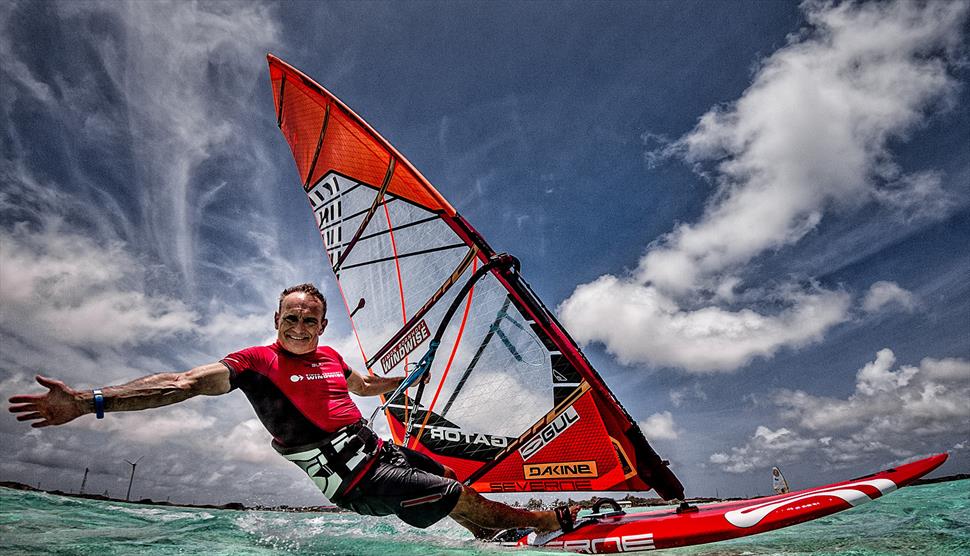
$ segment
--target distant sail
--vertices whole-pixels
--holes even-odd
[[[683,486],[652,448],[639,429],[552,314],[526,284],[513,257],[497,255],[486,242],[396,149],[331,93],[288,64],[270,54],[269,63],[278,125],[292,150],[299,174],[340,288],[368,372],[400,375],[436,345],[427,396],[410,393],[388,407],[386,414],[395,443],[403,442],[454,469],[462,480],[482,492],[587,491],[641,491],[653,488],[665,499],[683,499]]]
[[[771,472],[772,474],[772,485],[773,491],[777,494],[785,494],[790,492],[790,488],[785,478],[778,467],[773,467]]]

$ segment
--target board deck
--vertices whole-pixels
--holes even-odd
[[[674,508],[618,515],[581,518],[574,530],[544,542],[533,533],[524,532],[521,538],[500,543],[507,546],[540,547],[594,554],[629,552],[678,547],[714,542],[747,536],[789,526],[819,518],[866,503],[906,485],[939,467],[947,459],[947,454],[938,454],[924,459],[851,480],[785,494],[748,500],[724,502],[699,506],[695,510],[678,513]]]

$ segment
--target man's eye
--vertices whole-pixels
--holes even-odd
[[[288,323],[294,324],[298,322],[298,321],[297,317],[293,316],[287,316],[282,319]]]
[[[317,321],[316,319],[308,318],[309,319],[304,319],[304,324],[307,326],[315,326],[317,325]]]

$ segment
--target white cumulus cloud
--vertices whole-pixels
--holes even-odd
[[[768,357],[784,346],[801,346],[821,339],[827,329],[846,319],[850,303],[848,293],[818,289],[788,294],[790,305],[776,314],[763,314],[750,309],[731,310],[713,306],[692,310],[682,308],[658,289],[606,274],[593,282],[579,286],[557,309],[562,320],[580,342],[600,342],[624,364],[647,362],[657,365],[676,366],[694,372],[730,371],[746,364],[756,357]]]
[[[716,452],[710,456],[709,461],[730,473],[743,473],[755,469],[767,468],[799,457],[818,445],[818,440],[803,437],[796,432],[783,427],[775,430],[759,425],[751,439],[744,446],[731,448],[730,453]]]
[[[220,459],[266,464],[286,463],[284,459],[279,456],[271,446],[272,437],[257,419],[249,419],[236,425],[228,433],[214,438],[206,439],[205,446],[200,446],[200,449],[215,449]]]
[[[904,137],[925,120],[925,111],[935,103],[949,101],[958,86],[937,51],[958,45],[967,9],[966,3],[904,3],[839,4],[805,3],[806,15],[813,28],[767,58],[750,86],[738,101],[704,114],[695,129],[668,148],[691,162],[715,161],[718,191],[699,223],[680,225],[642,259],[638,278],[669,291],[683,292],[698,287],[727,268],[744,263],[766,250],[793,244],[814,228],[831,205],[853,205],[866,201],[891,184],[899,204],[910,190],[914,201],[934,194],[927,177],[904,175],[892,158],[888,143]]]
[[[916,306],[916,300],[914,295],[909,291],[902,288],[897,284],[893,282],[883,281],[878,281],[871,285],[862,302],[862,307],[866,312],[873,313],[877,312],[888,306],[891,307],[895,306],[907,311],[912,311]]]
[[[600,342],[624,363],[678,366],[691,371],[733,370],[758,357],[770,357],[781,347],[800,346],[820,339],[829,328],[848,319],[848,295],[813,286],[793,295],[800,286],[788,284],[758,292],[748,288],[744,301],[756,303],[748,308],[723,308],[743,285],[746,268],[758,256],[793,245],[818,226],[830,210],[855,210],[868,202],[885,202],[912,215],[917,208],[940,214],[949,206],[937,173],[907,173],[894,161],[891,143],[905,139],[935,111],[944,110],[952,103],[958,86],[948,63],[957,51],[968,9],[966,2],[902,2],[866,3],[803,3],[809,27],[762,62],[749,87],[737,101],[713,109],[703,115],[693,130],[650,156],[679,157],[699,168],[706,163],[717,189],[697,222],[682,224],[650,245],[635,271],[625,276],[606,275],[580,287],[558,308],[564,322],[583,343]],[[909,302],[901,290],[880,289],[871,293],[870,306]],[[764,301],[775,301],[774,310],[763,309]]]
[[[897,365],[895,354],[889,349],[884,349],[857,371],[854,392],[845,398],[815,396],[803,391],[777,390],[771,395],[771,402],[779,411],[779,417],[788,424],[775,431],[761,425],[750,440],[743,445],[711,455],[710,461],[729,472],[741,472],[795,460],[807,449],[815,449],[823,462],[836,466],[859,460],[873,454],[900,460],[920,454],[937,452],[944,448],[941,439],[955,431],[970,431],[970,361],[960,358],[925,358],[917,365]]]
[[[123,440],[148,444],[166,444],[180,437],[190,438],[195,435],[211,436],[216,419],[195,409],[180,406],[171,408],[165,408],[141,412],[112,412],[111,419],[97,420],[86,419],[79,421],[80,425],[94,430],[110,432],[115,440]]]
[[[904,365],[896,367],[895,353],[888,349],[883,349],[857,372],[855,391],[846,399],[814,396],[802,391],[778,391],[773,398],[773,403],[782,410],[782,416],[807,430],[827,432],[863,429],[871,433],[871,438],[907,436],[918,434],[930,435],[953,430],[970,430],[970,361],[959,358],[936,359],[924,358],[918,366]]]
[[[639,422],[639,425],[647,439],[652,440],[673,440],[678,438],[679,434],[671,412],[667,411],[655,413],[644,420]]]
[[[89,346],[128,346],[141,342],[167,338],[193,329],[199,316],[180,301],[164,296],[144,292],[142,266],[120,242],[101,243],[72,231],[54,218],[38,231],[25,226],[15,226],[11,232],[0,230],[0,303],[5,308],[0,314],[0,327],[17,332],[36,342],[53,341]]]

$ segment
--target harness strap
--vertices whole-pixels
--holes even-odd
[[[343,427],[322,441],[297,447],[283,447],[274,440],[273,446],[280,455],[298,465],[313,481],[325,496],[332,501],[344,495],[351,483],[376,453],[379,443],[379,437],[362,421]]]

